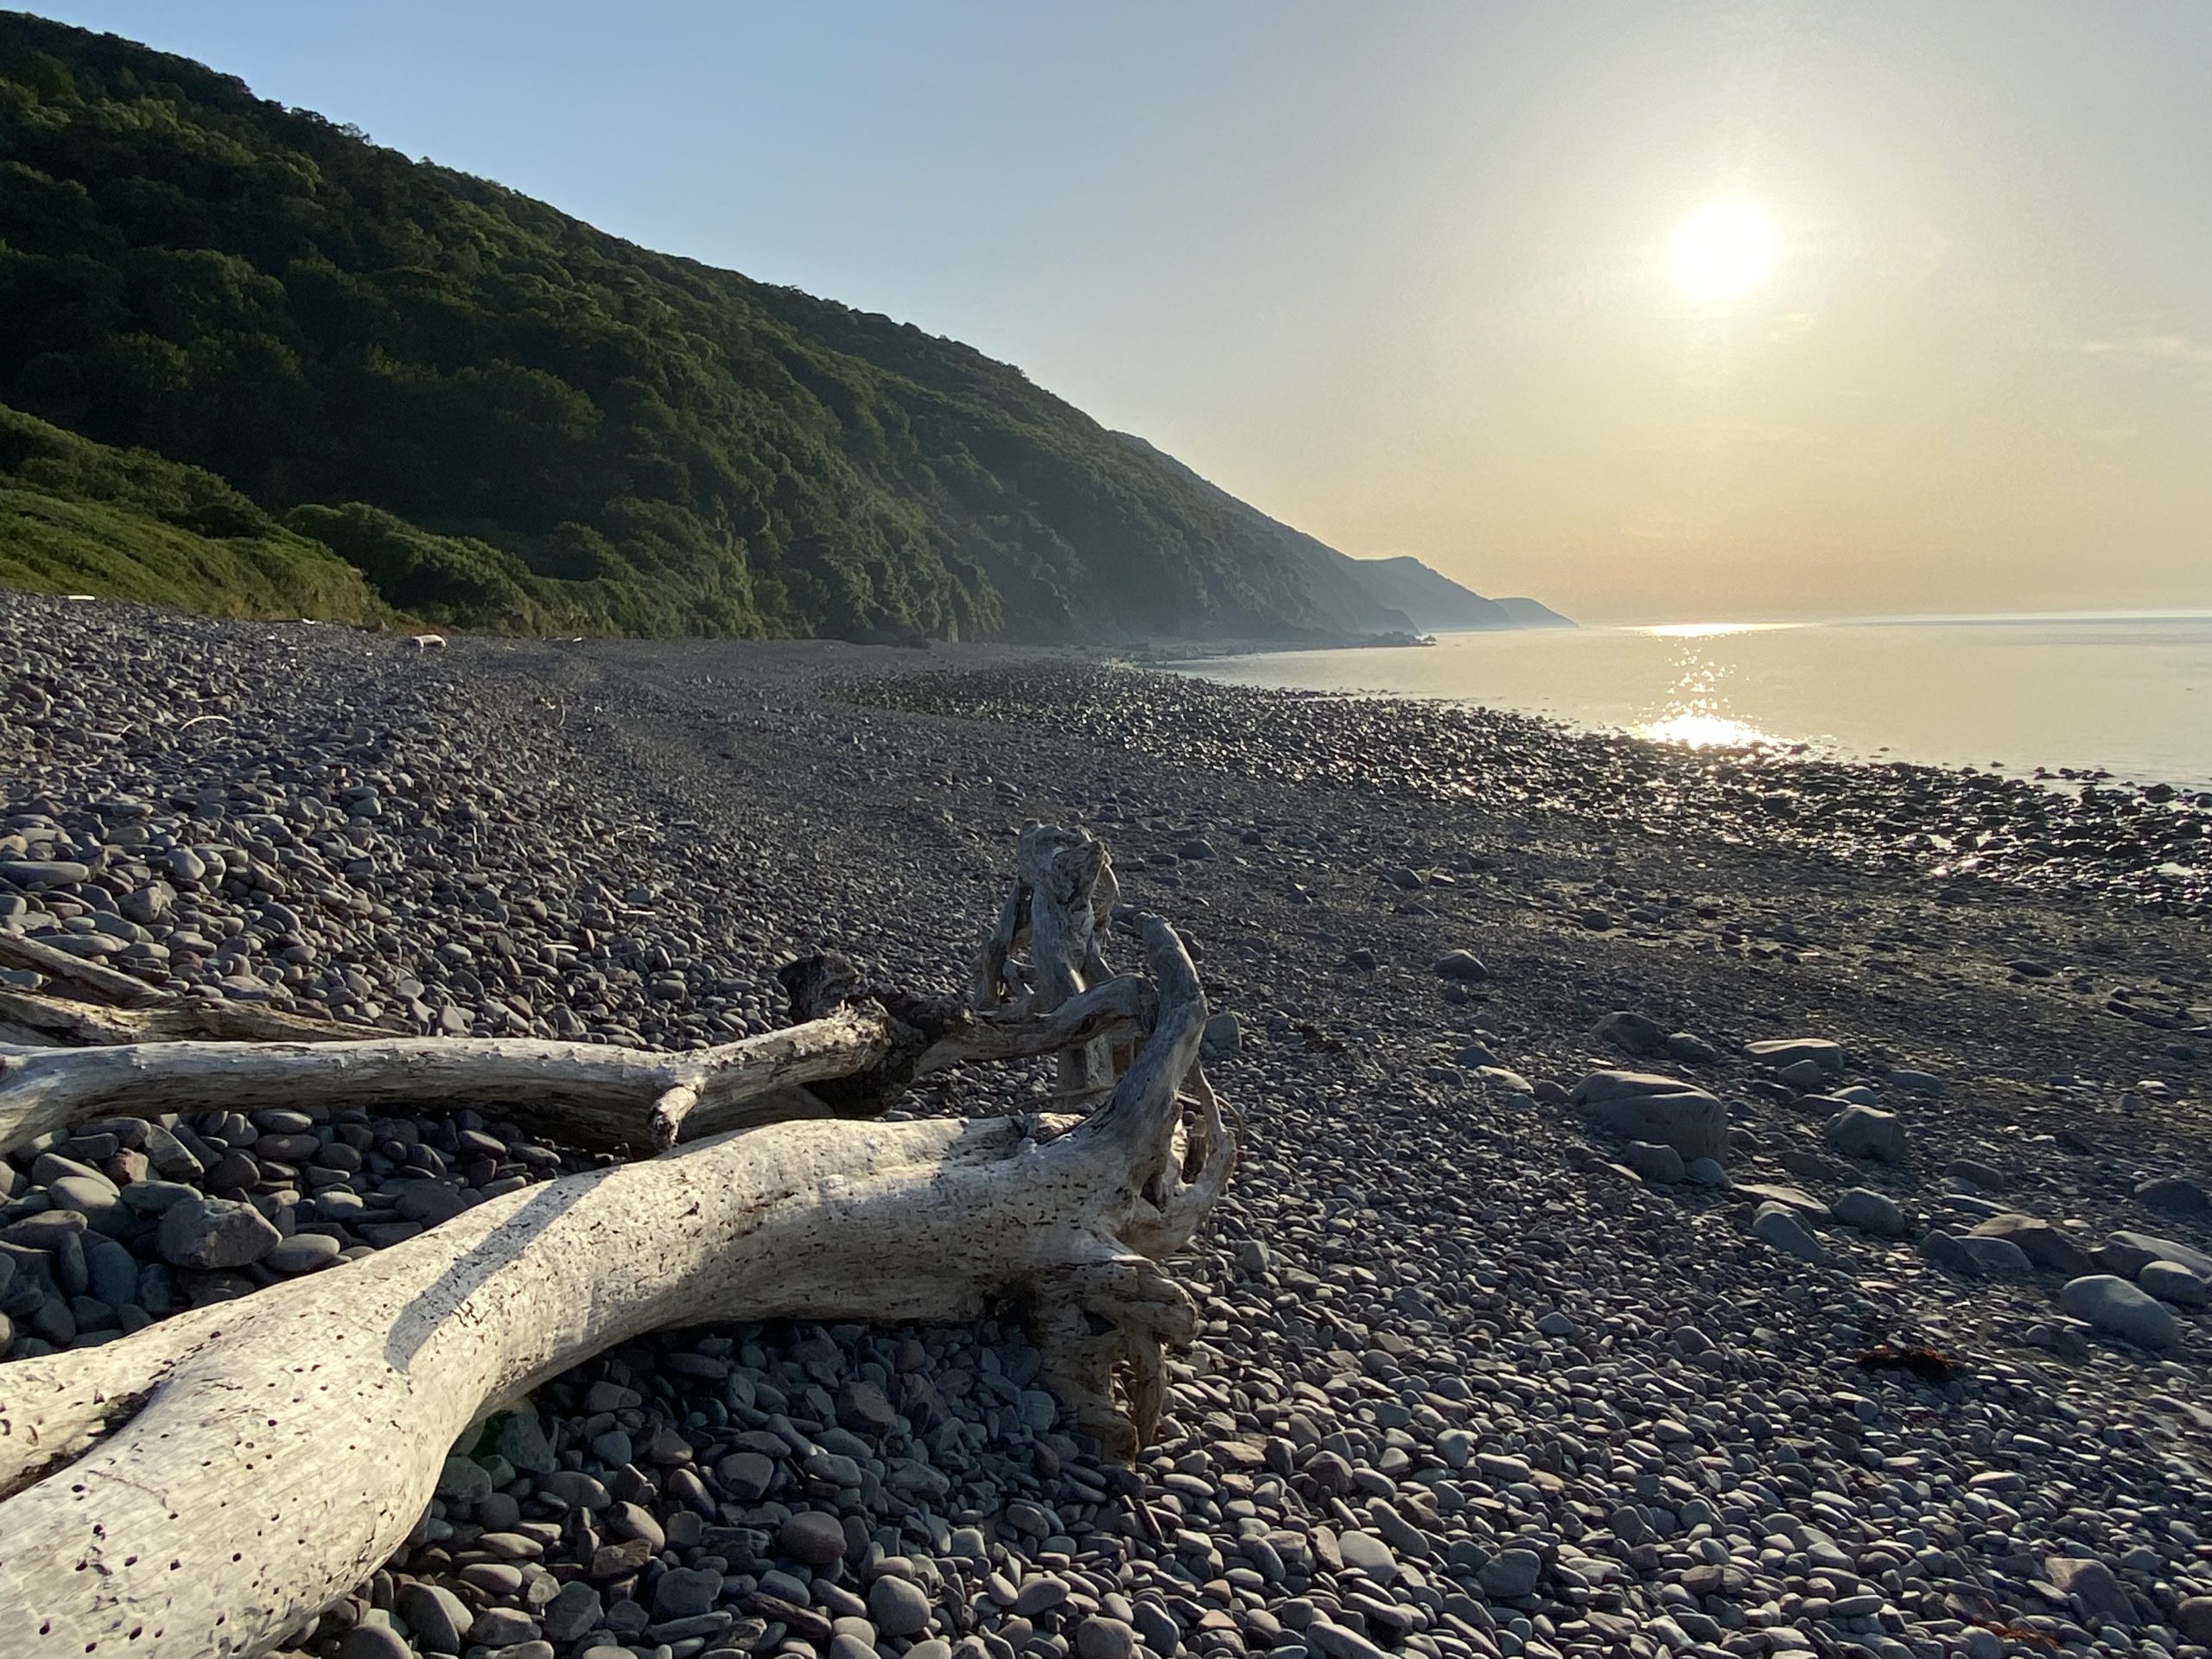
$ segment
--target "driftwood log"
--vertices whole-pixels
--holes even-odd
[[[400,1038],[309,1043],[138,1042],[105,1047],[0,1047],[0,1152],[91,1118],[212,1109],[250,1110],[308,1101],[330,1107],[452,1103],[497,1106],[525,1116],[535,1128],[587,1147],[650,1146],[833,1109],[797,1086],[866,1073],[895,1052],[899,1022],[870,1001],[766,1034],[701,1051],[677,1053],[531,1039]],[[1109,981],[1047,1014],[1012,1014],[961,1020],[918,1050],[911,1075],[925,1077],[965,1063],[1050,1054],[1100,1034],[1134,1027],[1151,1000],[1143,982],[1127,977]]]
[[[308,1016],[222,1001],[174,997],[157,993],[159,1001],[124,1007],[85,1001],[48,991],[35,993],[0,988],[0,1046],[76,1046],[194,1040],[231,1042],[358,1040],[364,1028]],[[132,981],[141,993],[151,988]]]
[[[487,1414],[608,1346],[668,1326],[793,1314],[818,1320],[964,1320],[1011,1300],[1027,1310],[1052,1386],[1109,1456],[1127,1459],[1153,1431],[1163,1395],[1163,1344],[1189,1338],[1192,1304],[1155,1263],[1188,1242],[1228,1180],[1235,1144],[1196,1061],[1207,1004],[1188,953],[1160,918],[1132,917],[1151,981],[1104,978],[1093,930],[1063,925],[1078,899],[1088,916],[1097,882],[1039,882],[1026,862],[1033,844],[1088,862],[1081,837],[1032,834],[1016,894],[1032,918],[1008,932],[1001,973],[1067,994],[1002,997],[981,1016],[952,1018],[916,1052],[906,1023],[868,999],[768,1037],[685,1056],[497,1039],[245,1045],[194,1042],[0,1050],[0,1122],[16,1137],[97,1114],[270,1101],[496,1101],[519,1116],[613,1124],[632,1140],[742,1122],[746,1103],[878,1067],[905,1041],[892,1082],[964,1060],[1035,1055],[1141,1034],[1143,1046],[1090,1116],[867,1122],[817,1115],[720,1133],[652,1157],[509,1192],[374,1255],[170,1319],[109,1344],[0,1366],[0,1654],[248,1656],[266,1653],[375,1572],[416,1524],[455,1438]]]

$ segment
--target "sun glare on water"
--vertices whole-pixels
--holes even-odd
[[[1680,221],[1669,247],[1669,264],[1675,285],[1686,297],[1700,304],[1717,304],[1742,298],[1759,285],[1773,270],[1780,241],[1772,219],[1758,206],[1738,200],[1718,200],[1701,206]]]
[[[1712,643],[1733,636],[1762,632],[1796,626],[1788,624],[1709,621],[1657,625],[1636,631],[1668,645],[1675,681],[1663,700],[1633,731],[1649,740],[1692,749],[1761,749],[1777,745],[1777,738],[1732,709],[1729,688],[1740,666],[1731,652],[1713,650]]]
[[[1706,713],[1684,710],[1637,728],[1640,734],[1656,741],[1694,748],[1718,747],[1755,747],[1773,744],[1776,739],[1749,722]]]

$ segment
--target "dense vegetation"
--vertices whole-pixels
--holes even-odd
[[[1006,365],[912,327],[624,243],[499,186],[404,157],[317,116],[256,99],[242,84],[182,59],[14,13],[0,17],[0,400],[106,447],[156,453],[227,482],[241,508],[259,512],[235,579],[277,565],[297,593],[318,542],[360,570],[385,604],[437,620],[525,630],[870,635],[1283,631],[1352,626],[1309,583],[1309,541],[1106,430]],[[93,539],[150,569],[154,549],[111,527]],[[252,602],[283,610],[272,586]]]
[[[385,612],[358,570],[322,543],[287,529],[219,478],[143,450],[116,451],[0,405],[0,585],[61,593],[86,591],[225,615],[315,617],[364,622],[379,620]]]

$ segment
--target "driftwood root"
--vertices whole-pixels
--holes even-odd
[[[980,1009],[880,996],[823,1007],[856,988],[827,963],[803,986],[812,1017],[770,1036],[681,1057],[506,1039],[259,1044],[133,1042],[118,1047],[0,1049],[0,1135],[25,1136],[100,1113],[287,1100],[488,1100],[638,1137],[650,1120],[701,1139],[652,1157],[508,1192],[390,1249],[242,1299],[186,1313],[106,1344],[0,1366],[0,1652],[185,1658],[264,1654],[375,1571],[422,1516],[448,1448],[470,1425],[598,1351],[657,1328],[779,1315],[885,1322],[966,1320],[1010,1298],[1028,1308],[1052,1384],[1109,1458],[1128,1459],[1156,1428],[1165,1395],[1164,1352],[1194,1332],[1192,1302],[1158,1263],[1187,1243],[1230,1175],[1236,1141],[1196,1060],[1207,1003],[1175,931],[1156,916],[1133,918],[1150,980],[1106,976],[1096,931],[1112,903],[1103,850],[1087,837],[1034,829],[1023,838],[1029,922],[1009,933],[995,983],[1031,988]],[[844,1080],[882,1097],[912,1078],[972,1061],[1084,1051],[1141,1036],[1142,1048],[1088,1118],[852,1122],[811,1115],[759,1123],[760,1103]],[[1011,965],[1024,938],[1035,954],[1030,972]]]

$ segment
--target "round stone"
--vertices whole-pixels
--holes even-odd
[[[869,1589],[868,1602],[869,1614],[882,1634],[893,1637],[917,1637],[925,1631],[931,1617],[929,1599],[918,1585],[893,1574],[879,1577]]]
[[[2063,1287],[2058,1297],[2062,1309],[2100,1330],[2145,1347],[2161,1349],[2173,1347],[2179,1340],[2178,1325],[2171,1310],[2139,1288],[2113,1274],[2094,1274],[2072,1280]]]
[[[1078,1659],[1135,1659],[1139,1644],[1135,1631],[1130,1624],[1120,1619],[1103,1616],[1086,1618],[1076,1632]]]
[[[339,1240],[325,1234],[302,1233],[283,1239],[273,1248],[264,1260],[271,1270],[284,1274],[300,1274],[330,1265],[338,1260],[343,1248]]]
[[[809,1510],[792,1514],[781,1526],[779,1538],[783,1551],[792,1558],[810,1567],[825,1567],[842,1559],[846,1550],[846,1538],[840,1517],[826,1511]]]

